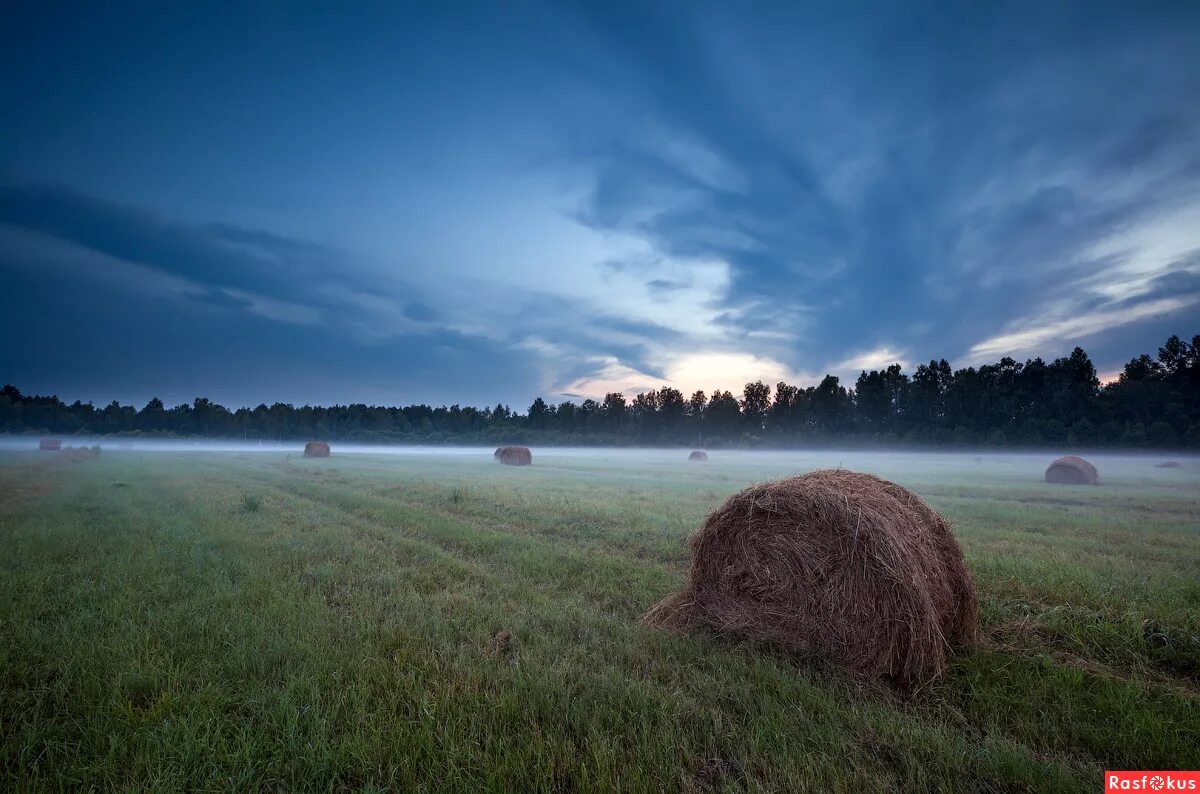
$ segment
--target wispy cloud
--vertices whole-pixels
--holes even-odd
[[[971,347],[969,354],[973,361],[994,359],[1003,356],[1012,356],[1043,351],[1047,349],[1058,350],[1101,332],[1192,308],[1200,304],[1200,294],[1175,298],[1164,298],[1128,307],[1095,312],[1082,316],[1046,322],[1035,320],[1029,322],[1030,326],[985,340]]]
[[[830,370],[837,372],[856,372],[866,370],[876,370],[885,368],[895,363],[903,363],[903,353],[885,346],[853,355],[833,365]]]

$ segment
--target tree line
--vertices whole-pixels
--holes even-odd
[[[850,388],[829,374],[817,386],[746,384],[740,397],[723,390],[686,395],[669,386],[632,397],[612,392],[600,400],[551,404],[538,397],[523,414],[501,403],[492,408],[417,405],[388,407],[361,404],[299,407],[283,403],[230,410],[203,397],[171,408],[155,397],[140,409],[114,402],[103,408],[77,401],[67,405],[54,396],[28,396],[9,384],[0,391],[0,432],[15,434],[94,435],[213,438],[276,441],[316,439],[384,443],[538,443],[542,444],[791,447],[829,444],[959,446],[1049,446],[1200,449],[1200,334],[1189,343],[1172,335],[1154,357],[1145,354],[1132,359],[1114,382],[1102,386],[1090,357],[1077,346],[1070,355],[1047,362],[1038,357],[1022,363],[1007,357],[993,364],[953,370],[945,359],[919,365],[910,376],[897,363],[880,370],[863,371]]]

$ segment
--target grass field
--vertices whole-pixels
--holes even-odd
[[[55,462],[54,453],[0,452],[0,788],[510,790],[1101,790],[1103,769],[1200,769],[1200,460],[1161,470],[1148,458],[1096,458],[1103,485],[1071,488],[1039,482],[1049,456],[713,453],[709,464],[685,464],[686,452],[535,450],[534,467],[513,470],[493,463],[490,450],[339,455],[314,462],[281,453],[107,451],[95,462]],[[750,482],[837,464],[882,475],[914,489],[953,521],[980,592],[983,642],[916,694],[850,678],[825,665],[711,636],[675,636],[647,628],[638,619],[658,599],[682,585],[688,560],[685,539],[724,498]]]

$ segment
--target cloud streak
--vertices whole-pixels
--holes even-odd
[[[1052,345],[1061,346],[1060,340],[1086,338],[1105,331],[1153,318],[1176,314],[1196,306],[1200,301],[1200,296],[1194,295],[1185,297],[1165,298],[1139,304],[1131,308],[1115,309],[1092,313],[1084,316],[1043,323],[985,340],[973,346],[969,352],[973,360],[980,361],[1003,357],[1037,353]]]

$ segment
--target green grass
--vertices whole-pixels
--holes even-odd
[[[122,788],[126,789],[673,790],[1099,790],[1103,769],[1200,769],[1200,464],[1156,471],[1149,460],[1100,460],[1101,487],[1065,489],[1038,482],[1044,459],[1015,457],[714,454],[709,465],[685,464],[685,452],[544,452],[524,470],[496,466],[488,449],[472,455],[339,455],[315,462],[277,454],[110,452],[82,464],[54,464],[49,454],[3,453],[0,463],[0,789]],[[639,615],[684,581],[687,536],[723,498],[751,481],[838,463],[879,473],[915,489],[953,521],[980,591],[984,641],[920,691],[910,695],[775,651],[708,636],[675,636],[641,626]]]

